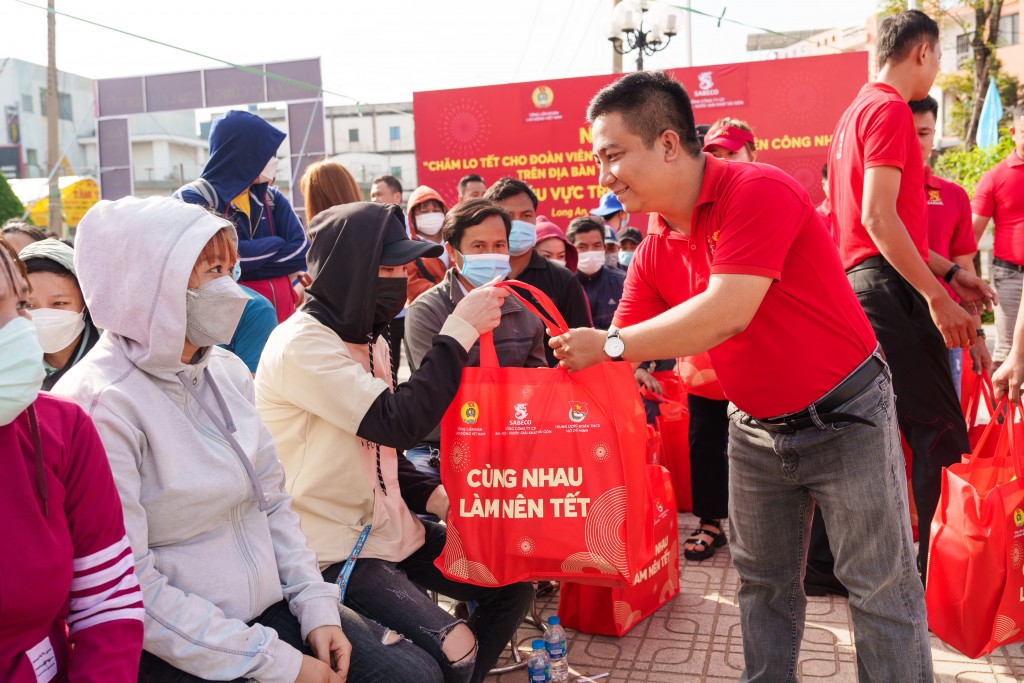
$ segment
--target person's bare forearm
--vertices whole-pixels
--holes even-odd
[[[910,285],[930,302],[942,297],[948,297],[947,293],[936,279],[929,267],[921,257],[916,246],[910,237],[904,225],[894,211],[886,215],[876,215],[863,224],[882,255]]]

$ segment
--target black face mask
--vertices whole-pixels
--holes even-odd
[[[401,312],[405,305],[407,293],[406,288],[407,282],[406,278],[384,277],[378,277],[374,323],[374,327],[386,324]]]

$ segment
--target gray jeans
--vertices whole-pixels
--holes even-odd
[[[767,432],[745,413],[731,406],[729,452],[731,553],[741,579],[739,597],[745,666],[741,682],[780,683],[797,680],[797,662],[804,628],[806,601],[802,584],[814,504],[820,505],[835,557],[835,574],[850,591],[849,602],[855,629],[859,681],[914,683],[934,681],[922,584],[917,571],[909,519],[906,475],[897,427],[890,372],[886,366],[868,387],[837,410],[873,421],[875,427],[853,423],[834,423],[785,434]]]
[[[1015,270],[1000,266],[993,263],[991,267],[992,284],[998,297],[999,305],[995,307],[995,325],[997,333],[997,341],[992,357],[994,363],[1000,364],[1006,360],[1012,344],[1013,334],[1021,299],[1024,276]]]

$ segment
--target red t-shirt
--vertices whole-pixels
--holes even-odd
[[[866,359],[876,346],[875,336],[841,266],[835,246],[803,187],[782,171],[766,164],[725,162],[706,155],[706,166],[688,237],[669,228],[659,216],[652,215],[647,235],[634,254],[614,323],[623,328],[645,321],[705,291],[711,274],[753,274],[774,280],[752,321],[745,330],[710,350],[711,361],[726,395],[743,411],[762,419],[801,410],[828,392]]]
[[[994,256],[1015,264],[1024,265],[1024,162],[1014,150],[1008,157],[984,174],[977,184],[972,204],[973,213],[994,219]]]
[[[970,201],[965,190],[955,183],[933,175],[930,169],[925,166],[925,192],[928,210],[929,244],[931,250],[946,258],[968,255],[978,251],[973,231]],[[936,277],[955,301],[960,300],[950,286],[944,282],[941,276]]]
[[[923,182],[923,162],[912,114],[909,107],[896,90],[878,82],[865,85],[841,118],[831,141],[828,157],[828,178],[833,210],[839,237],[838,244],[843,267],[847,269],[880,252],[861,222],[865,172],[869,168],[887,166],[899,168],[902,172],[897,202],[897,212],[924,260],[928,261],[927,209],[921,189]]]

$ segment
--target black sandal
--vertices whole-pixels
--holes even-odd
[[[698,527],[684,543],[698,546],[697,550],[684,549],[684,556],[686,560],[701,561],[708,559],[714,555],[717,548],[724,546],[728,542],[722,529],[720,520],[701,519]],[[718,531],[704,529],[704,525],[717,527]],[[699,536],[709,536],[713,540],[709,543]]]

